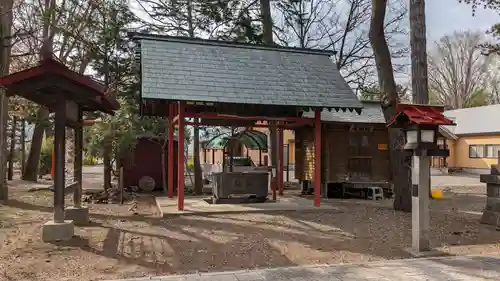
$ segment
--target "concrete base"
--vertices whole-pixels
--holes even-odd
[[[184,211],[179,211],[177,207],[177,198],[169,199],[166,197],[155,197],[157,206],[163,217],[182,215],[199,215],[216,214],[239,213],[265,213],[279,211],[299,211],[303,212],[323,210],[332,213],[341,211],[334,203],[328,203],[326,198],[320,207],[315,207],[312,200],[296,196],[286,195],[284,196],[279,196],[277,201],[268,200],[270,202],[243,204],[210,204],[205,201],[208,197],[204,196],[197,197],[191,196],[185,198],[184,207]],[[267,197],[272,199],[272,196]]]
[[[500,227],[500,213],[489,210],[484,210],[480,221],[481,224],[485,224],[494,226],[499,227]]]
[[[49,242],[66,241],[71,239],[74,235],[74,226],[73,221],[68,221],[68,220],[61,223],[57,223],[53,221],[49,221],[44,224],[42,230],[42,242]]]
[[[408,253],[413,257],[416,258],[425,258],[434,257],[447,256],[448,254],[437,250],[421,251],[416,250],[412,248],[408,248],[404,250]]]
[[[71,220],[73,221],[75,225],[80,226],[88,225],[89,223],[89,212],[88,207],[79,207],[81,208],[73,207],[69,207],[65,209],[65,219],[67,220]]]

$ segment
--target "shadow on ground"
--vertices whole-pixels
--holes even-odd
[[[128,264],[138,265],[158,274],[186,273],[200,271],[216,271],[312,264],[350,262],[407,258],[408,254],[403,250],[411,245],[411,215],[393,211],[389,208],[345,200],[327,200],[323,204],[335,204],[341,211],[295,212],[279,212],[250,214],[199,215],[160,218],[146,212],[135,215],[120,215],[96,213],[91,214],[93,225],[77,229],[78,236],[71,241],[56,245],[81,249],[82,251]],[[485,197],[456,194],[452,199],[431,202],[431,242],[433,247],[474,246],[499,243],[500,233],[490,227],[479,224],[480,214],[485,202]],[[17,200],[8,200],[7,205],[15,208],[45,212],[53,212],[51,207],[35,205]]]
[[[403,250],[411,245],[411,216],[383,208],[342,203],[345,211],[321,212],[274,212],[267,214],[196,215],[175,217],[165,219],[148,216],[112,217],[124,222],[133,221],[145,223],[150,228],[139,231],[127,229],[126,223],[118,230],[113,227],[108,229],[109,235],[104,243],[104,254],[111,257],[127,259],[130,263],[129,253],[135,253],[135,258],[141,259],[141,265],[145,266],[143,261],[149,259],[149,267],[161,268],[167,272],[184,272],[222,270],[234,270],[244,268],[285,266],[321,263],[356,262],[363,260],[397,259],[411,257]],[[465,200],[474,206],[473,211],[484,204],[484,198],[479,197],[465,198],[458,197],[459,202],[433,201],[432,224],[440,227],[431,233],[431,240],[434,247],[463,246],[498,243],[500,235],[489,227],[479,224],[480,215],[472,213],[456,212],[455,205],[463,205]],[[94,219],[107,220],[111,217],[93,214]],[[156,257],[148,259],[148,253]],[[336,204],[334,199],[328,204]],[[207,264],[200,268],[199,264]]]

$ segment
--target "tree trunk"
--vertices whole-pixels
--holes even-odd
[[[112,181],[111,176],[112,168],[111,164],[112,144],[111,142],[112,140],[111,136],[107,135],[109,136],[105,136],[103,150],[104,180],[104,190],[107,194],[107,190],[112,187],[111,182]]]
[[[429,104],[428,83],[428,67],[427,63],[426,38],[425,7],[425,0],[410,0],[410,34],[411,56],[412,88],[412,95],[413,103],[418,104]],[[429,176],[429,195],[432,199],[431,185]]]
[[[38,112],[39,119],[36,123],[33,133],[32,137],[31,146],[26,163],[26,166],[23,175],[23,180],[36,182],[38,177],[38,172],[40,156],[42,143],[45,129],[47,127],[49,111],[45,108],[40,108]]]
[[[17,122],[17,117],[13,115],[11,129],[10,146],[9,153],[8,158],[9,156],[8,165],[8,172],[7,179],[9,180],[13,180],[14,161],[15,149],[16,140]]]
[[[26,153],[25,155],[26,147],[26,143],[25,145],[26,140],[25,135],[26,137],[25,131],[26,133],[26,122],[23,118],[22,120],[21,127],[20,139],[21,145],[21,174],[25,173],[24,172],[26,160]]]
[[[10,41],[12,22],[12,14],[13,0],[5,0],[0,2],[0,76],[7,75],[9,72],[10,63],[11,39]],[[6,169],[7,141],[7,129],[8,107],[8,99],[3,89],[0,89],[0,201],[8,200],[8,187],[5,178],[6,174],[5,167]]]
[[[194,188],[193,190],[194,194],[201,194],[203,189],[202,172],[200,160],[200,147],[199,145],[200,141],[199,126],[193,126],[193,152],[194,184]],[[195,37],[195,33],[193,21],[193,4],[191,0],[187,0],[187,7],[188,29],[189,37],[193,38]]]
[[[193,131],[193,153],[194,153],[193,157],[194,171],[194,194],[198,194],[196,195],[202,194],[203,190],[203,185],[202,172],[200,160],[200,144],[199,137],[200,139],[199,128],[196,126],[194,126]]]
[[[167,168],[165,147],[163,145],[162,147],[161,157],[161,161],[162,175],[161,173],[162,179],[162,188],[165,194],[169,193],[168,192],[167,177]]]
[[[398,95],[393,73],[393,69],[390,51],[385,37],[384,28],[387,0],[372,0],[372,14],[369,33],[370,41],[374,54],[381,92],[386,96],[387,102],[384,114],[386,120],[390,120],[396,113],[396,105],[398,102]],[[411,212],[411,158],[404,156],[401,149],[404,144],[404,135],[401,129],[389,129],[390,153],[391,170],[395,196],[394,203],[394,209],[406,212]]]
[[[425,8],[425,0],[410,0],[410,29],[411,33],[410,37],[411,53],[412,90],[413,102],[419,104],[429,104],[428,85],[428,73],[427,62],[426,39]]]
[[[48,137],[54,137],[54,128],[51,126],[46,126],[45,131],[45,136]]]
[[[266,45],[274,45],[273,38],[273,24],[271,11],[270,0],[260,0],[260,8],[262,21],[263,33],[263,43]],[[269,139],[270,143],[268,145],[270,148],[270,161],[269,165],[273,167],[277,170],[277,159],[278,145],[284,145],[278,143],[277,131],[275,127],[269,127]]]
[[[37,113],[38,117],[32,137],[31,145],[23,176],[23,180],[36,182],[38,177],[38,169],[42,143],[45,130],[50,127],[48,119],[49,114],[48,109],[41,107],[40,108]],[[40,54],[42,60],[44,55],[51,55],[53,51],[53,43],[50,30],[51,20],[54,22],[56,4],[54,0],[45,0],[44,6],[43,23],[42,33],[43,43],[42,51]]]
[[[68,179],[74,179],[74,167],[75,149],[74,151],[75,130],[69,127],[66,127],[65,130],[66,131],[65,136],[66,136],[65,141],[65,178]]]
[[[262,20],[263,36],[263,40],[264,44],[269,45],[275,44],[273,42],[273,35],[272,30],[273,26],[271,10],[270,4],[270,0],[260,0],[260,8]]]

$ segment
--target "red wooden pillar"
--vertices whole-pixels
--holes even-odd
[[[315,158],[314,169],[314,205],[319,208],[320,204],[320,200],[321,178],[321,109],[315,109],[314,132],[315,154],[314,160]]]
[[[284,155],[283,140],[284,130],[283,128],[279,128],[277,129],[278,137],[278,164],[277,162],[278,170],[277,180],[278,186],[278,191],[280,196],[283,196],[284,181],[283,180],[284,167],[283,162]]]
[[[178,178],[178,210],[182,211],[184,208],[184,180],[185,182],[184,173],[184,122],[185,124],[184,117],[184,103],[179,101],[178,120],[178,175],[177,180]]]
[[[168,164],[167,162],[168,168],[168,198],[173,198],[174,186],[174,155],[175,151],[174,146],[174,133],[175,127],[173,123],[174,115],[174,108],[173,104],[169,104],[169,108],[168,125],[169,125],[168,132],[168,141],[167,146],[168,144],[167,150]]]

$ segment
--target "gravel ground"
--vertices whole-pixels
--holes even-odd
[[[0,280],[92,280],[113,279],[203,271],[234,270],[248,268],[285,266],[324,263],[348,263],[409,257],[403,250],[411,245],[411,215],[390,210],[390,201],[378,202],[355,200],[335,200],[324,203],[340,206],[339,212],[286,212],[265,214],[195,215],[163,219],[159,218],[151,197],[140,197],[136,215],[129,212],[129,205],[90,205],[92,226],[76,228],[77,236],[70,242],[54,244],[45,244],[40,241],[41,225],[51,218],[51,207],[52,193],[44,191],[32,192],[21,191],[14,188],[11,193],[12,200],[6,205],[0,205]],[[500,233],[495,228],[479,224],[480,213],[485,204],[485,197],[469,190],[456,189],[445,193],[445,200],[431,202],[431,241],[434,247],[451,254],[475,254],[499,252]]]

